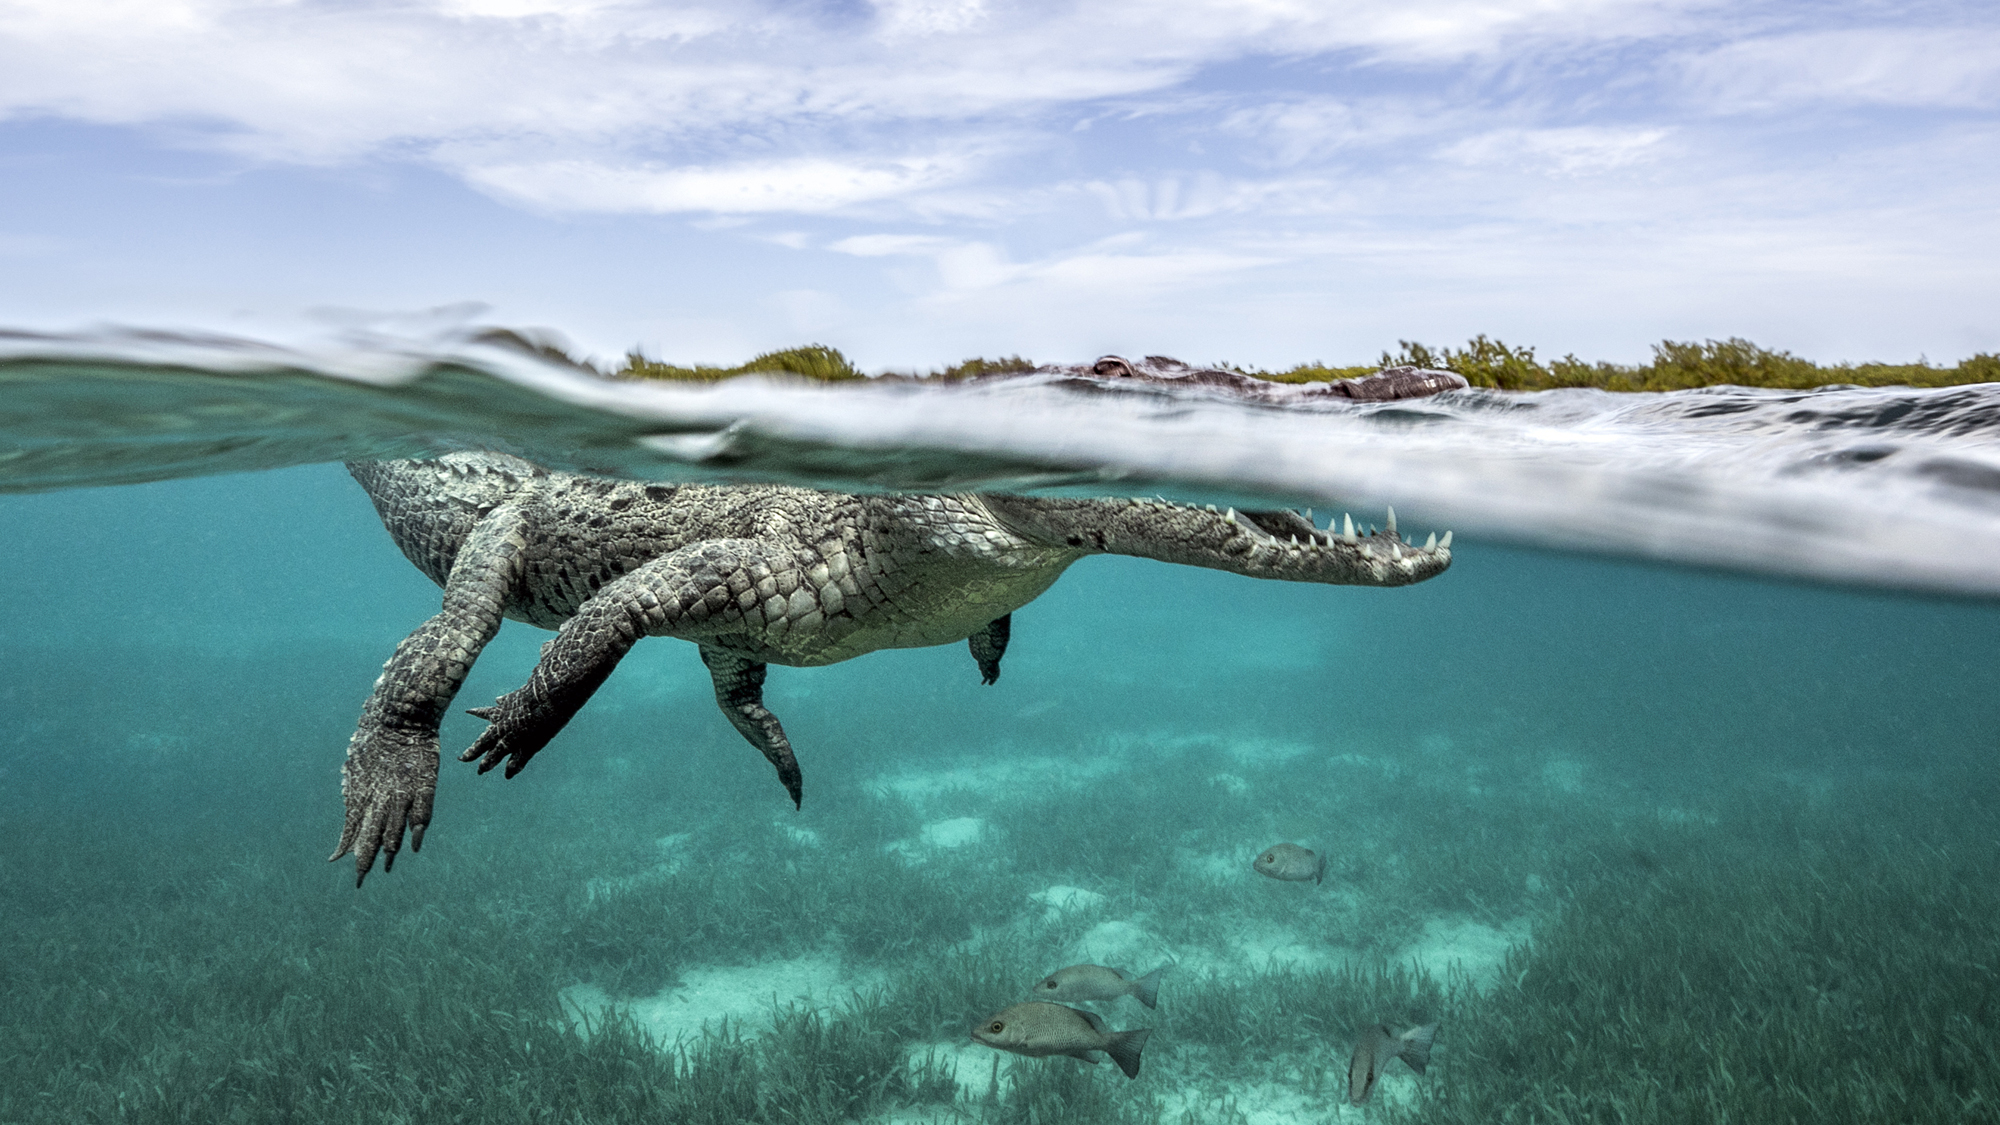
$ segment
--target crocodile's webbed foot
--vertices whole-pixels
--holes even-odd
[[[352,850],[356,856],[356,884],[359,888],[380,852],[385,872],[391,869],[408,828],[413,852],[419,849],[431,818],[439,761],[436,735],[363,724],[353,737],[341,776],[346,815],[339,844],[329,860],[337,860]]]
[[[544,645],[540,661],[525,684],[488,707],[469,709],[468,713],[491,724],[458,759],[464,762],[478,761],[482,775],[506,760],[505,777],[512,778],[557,735],[599,688],[642,633],[642,625],[634,622],[627,605],[613,594],[592,601],[562,626],[554,639]]]
[[[984,629],[971,635],[968,639],[969,648],[980,670],[983,683],[987,685],[995,684],[1000,674],[1000,663],[1008,645],[1011,631],[1011,615],[1004,615],[992,622]]]
[[[511,779],[558,733],[581,705],[565,709],[554,704],[545,693],[534,692],[532,684],[498,699],[493,706],[467,709],[467,713],[491,723],[459,757],[462,762],[479,761],[478,772],[484,774],[506,760],[503,776]]]

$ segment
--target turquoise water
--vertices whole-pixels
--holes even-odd
[[[1016,617],[1003,678],[985,688],[963,647],[880,653],[822,670],[772,669],[766,700],[788,727],[806,776],[799,813],[715,708],[692,644],[647,640],[551,747],[512,781],[446,761],[426,847],[356,892],[348,863],[326,864],[340,824],[339,765],[364,696],[395,642],[437,608],[438,591],[397,554],[359,488],[336,465],[0,498],[0,660],[0,1121],[1562,1121],[1955,1121],[2000,1119],[2000,772],[1995,772],[2000,607],[1527,550],[1462,533],[1448,574],[1399,591],[1287,585],[1125,559],[1088,559]],[[1157,1012],[1124,1000],[1103,1009],[1112,1026],[1155,1028],[1138,1080],[1069,1059],[1019,1060],[968,1044],[965,1030],[1059,967],[1089,959],[1139,973],[1173,961]],[[1347,1052],[1362,1026],[1441,1021],[1430,1072],[1393,1071],[1366,1110],[1343,1105]],[[472,707],[519,685],[547,634],[509,622],[458,697]],[[1249,860],[1280,839],[1329,855],[1325,886],[1261,880]],[[481,724],[458,713],[443,728],[447,752],[468,744]]]

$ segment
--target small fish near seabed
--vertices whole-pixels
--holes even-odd
[[[1392,1059],[1400,1058],[1418,1074],[1424,1074],[1438,1023],[1397,1031],[1386,1025],[1378,1024],[1364,1030],[1357,1039],[1350,1063],[1349,1102],[1359,1107],[1369,1099],[1383,1070]]]
[[[1287,842],[1276,844],[1264,850],[1251,865],[1259,873],[1278,880],[1300,882],[1309,880],[1317,884],[1322,883],[1326,868],[1326,858],[1299,845]]]
[[[1033,988],[1036,1000],[1065,1002],[1112,1001],[1122,996],[1131,996],[1148,1009],[1157,1008],[1157,994],[1162,975],[1172,966],[1164,965],[1141,977],[1135,979],[1116,969],[1092,964],[1083,964],[1061,969],[1042,980]]]
[[[1113,1032],[1107,1029],[1102,1019],[1095,1014],[1053,1003],[1032,1000],[1007,1007],[971,1029],[973,1039],[988,1046],[1030,1057],[1065,1055],[1096,1064],[1092,1052],[1101,1051],[1108,1055],[1130,1079],[1138,1077],[1142,1050],[1152,1030],[1144,1028]]]

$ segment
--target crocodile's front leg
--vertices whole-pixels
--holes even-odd
[[[780,780],[798,808],[802,803],[801,775],[794,753],[778,719],[763,705],[762,690],[766,675],[766,664],[705,644],[700,647],[701,658],[710,671],[718,704],[732,724],[776,768]]]
[[[358,888],[380,852],[389,871],[408,827],[413,850],[419,850],[431,815],[438,768],[438,735],[441,718],[481,650],[498,630],[506,597],[522,576],[525,519],[518,506],[506,504],[489,513],[475,527],[456,556],[445,586],[442,609],[400,643],[376,682],[350,743],[341,775],[346,820],[332,861],[355,851]]]
[[[777,573],[801,571],[803,564],[793,553],[755,540],[714,540],[677,550],[628,573],[585,602],[542,650],[541,658],[525,686],[472,713],[492,724],[459,759],[478,762],[482,774],[506,760],[505,776],[512,777],[567,724],[641,636],[666,635],[702,642],[724,634],[780,632],[795,627],[812,627],[823,615],[811,597],[772,597],[760,591]],[[754,703],[765,719],[757,719],[725,697],[725,678],[748,675],[744,668],[716,672],[717,692],[733,722],[772,761],[796,803],[799,794],[796,764],[776,720],[763,711],[754,685],[742,703]]]

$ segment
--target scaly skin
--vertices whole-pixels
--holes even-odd
[[[1000,495],[853,495],[782,486],[660,486],[558,473],[506,455],[464,452],[433,460],[350,464],[403,554],[445,589],[443,609],[398,646],[366,704],[343,767],[346,820],[334,860],[354,851],[358,886],[380,853],[388,871],[407,831],[416,850],[431,818],[441,717],[503,616],[557,631],[524,687],[473,713],[492,724],[459,759],[514,775],[563,728],[641,636],[670,636],[698,642],[725,716],[773,765],[795,804],[802,799],[798,766],[782,727],[760,699],[767,664],[818,667],[884,648],[927,646],[967,640],[986,684],[997,680],[1012,613],[1046,590],[1073,561],[1090,554],[1122,554],[1289,581],[1398,587],[1433,577],[1450,565],[1449,545],[1407,546],[1393,530],[1346,537],[1289,511],[1227,513],[1151,500],[1079,500]]]

